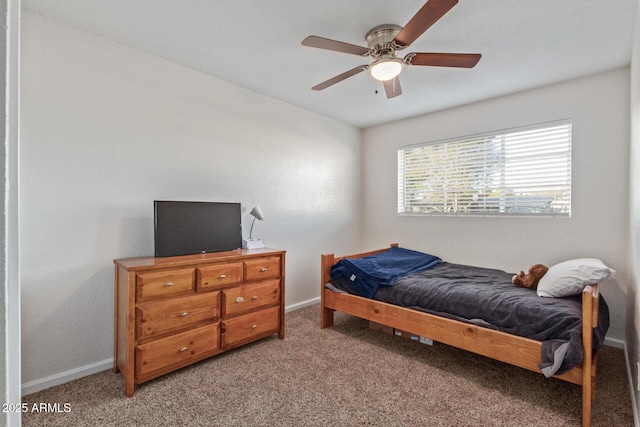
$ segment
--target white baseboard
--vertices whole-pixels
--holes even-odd
[[[35,380],[22,384],[22,396],[24,396],[77,379],[103,371],[109,369],[113,368],[114,362],[114,358],[109,359],[98,362],[56,374],[40,379]]]
[[[626,342],[623,342],[623,347],[624,351],[627,374],[628,378],[628,382],[630,389],[631,401],[635,427],[640,427],[640,415],[638,412],[638,407],[636,403],[636,392],[634,389],[634,385],[635,383],[633,374],[635,369],[633,369],[629,359],[629,355],[627,347]]]
[[[603,343],[603,345],[610,346],[615,348],[624,349],[626,344],[625,345],[625,341],[618,339],[605,337],[605,339]]]
[[[113,368],[114,359],[110,358],[93,364],[87,365],[63,372],[22,384],[22,397],[51,387],[59,385],[90,375],[109,369]],[[293,311],[316,304],[320,302],[320,298],[316,297],[309,300],[298,303],[285,307],[285,312],[289,312]]]
[[[320,297],[316,297],[302,302],[291,305],[285,307],[285,311],[286,313],[300,309],[309,306],[320,303]]]

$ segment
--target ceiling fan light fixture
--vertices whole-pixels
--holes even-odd
[[[302,41],[302,45],[317,48],[351,54],[363,57],[370,57],[372,62],[368,64],[360,65],[312,87],[316,91],[322,90],[334,85],[365,70],[375,79],[382,82],[388,99],[393,98],[402,94],[401,84],[398,77],[405,65],[468,68],[473,68],[481,58],[480,54],[434,52],[411,52],[402,59],[397,57],[397,53],[410,45],[457,4],[459,0],[428,0],[425,4],[409,21],[404,27],[393,24],[381,24],[368,31],[365,37],[367,47],[352,44],[313,35],[309,36]]]
[[[403,68],[403,64],[402,60],[392,56],[388,57],[381,57],[372,63],[369,67],[369,72],[372,77],[377,80],[381,81],[385,81],[393,79],[399,75]]]

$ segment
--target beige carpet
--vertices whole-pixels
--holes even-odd
[[[138,386],[133,398],[125,398],[123,377],[109,370],[24,397],[24,403],[70,403],[70,413],[23,413],[23,426],[380,426],[579,426],[581,417],[581,391],[580,387],[436,343],[433,347],[369,329],[366,321],[338,313],[335,326],[324,331],[319,328],[319,305],[286,314],[286,340],[273,336]],[[622,350],[606,347],[600,351],[597,394],[593,407],[592,426],[633,426],[633,417]]]

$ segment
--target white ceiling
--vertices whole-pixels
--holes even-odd
[[[337,119],[361,128],[507,94],[628,65],[630,61],[637,0],[462,0],[404,52],[448,52],[481,53],[483,57],[474,69],[406,66],[401,75],[403,94],[395,99],[386,99],[383,87],[364,72],[319,92],[311,87],[347,70],[370,62],[369,58],[301,46],[301,41],[310,34],[365,46],[364,35],[373,27],[382,24],[405,25],[422,6],[425,0],[118,0],[22,0],[23,8],[74,26],[278,99]]]

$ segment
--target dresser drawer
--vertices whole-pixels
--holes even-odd
[[[227,320],[223,321],[222,326],[222,345],[223,349],[233,346],[240,343],[245,343],[250,341],[254,338],[259,338],[266,334],[278,332],[280,324],[280,307],[272,307]]]
[[[251,281],[260,280],[268,278],[275,278],[280,276],[280,257],[266,257],[262,258],[249,260],[244,261],[244,273],[245,281]]]
[[[136,308],[136,339],[142,340],[200,325],[213,322],[220,316],[220,292],[212,292],[198,295],[141,303]]]
[[[136,277],[136,299],[138,302],[152,299],[170,297],[190,293],[195,291],[195,268],[187,268],[183,269],[169,270],[155,272],[139,273]]]
[[[198,291],[214,289],[226,285],[230,285],[243,282],[243,263],[241,262],[201,267],[197,268],[197,287]]]
[[[205,326],[140,345],[136,347],[135,351],[136,379],[143,380],[155,371],[161,370],[170,366],[197,359],[202,356],[215,353],[219,348],[219,323]]]
[[[222,291],[223,297],[223,311],[225,316],[233,315],[265,306],[280,303],[280,279],[271,279],[262,282],[226,289]]]

